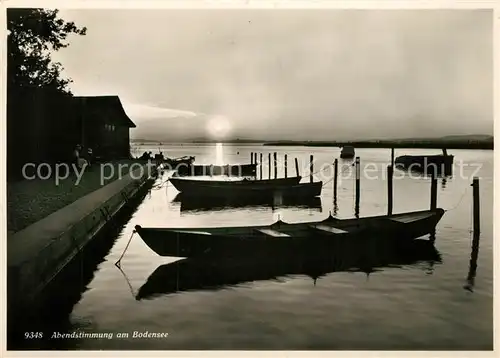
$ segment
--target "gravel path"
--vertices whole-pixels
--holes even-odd
[[[129,173],[130,169],[134,170],[138,168],[138,164],[131,166],[138,161],[130,160],[123,160],[112,163],[107,163],[102,165],[96,164],[88,168],[84,171],[80,181],[77,184],[77,175],[73,172],[67,179],[60,179],[57,185],[55,177],[43,180],[41,179],[25,180],[11,183],[7,183],[7,224],[9,233],[13,233],[18,231],[75,201],[81,197]],[[27,174],[33,175],[34,169]],[[145,175],[148,171],[144,171]]]

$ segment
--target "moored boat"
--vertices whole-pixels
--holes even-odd
[[[447,176],[452,175],[454,158],[453,154],[449,156],[444,148],[442,155],[408,155],[400,156],[395,159],[395,167],[401,169],[431,175],[442,175]]]
[[[178,228],[144,228],[139,225],[136,226],[136,231],[149,248],[161,256],[188,257],[228,257],[242,255],[294,255],[300,252],[319,253],[332,248],[338,240],[342,241],[358,239],[364,240],[373,237],[382,237],[389,240],[411,240],[432,233],[444,213],[444,209],[436,209],[398,214],[349,219],[338,219],[331,216],[324,220],[316,222],[286,223],[280,220],[270,225],[230,227]]]
[[[355,158],[354,157],[355,155],[355,151],[353,146],[343,146],[340,154],[340,158],[345,159]]]
[[[277,195],[284,197],[290,196],[297,197],[313,197],[321,194],[322,182],[304,183],[300,183],[301,177],[284,178],[261,180],[246,179],[238,180],[201,180],[172,177],[169,180],[176,189],[187,196],[216,197],[233,196],[231,197],[248,196],[273,197]]]
[[[185,176],[187,175],[192,176],[215,176],[219,175],[232,176],[238,176],[242,177],[255,175],[257,164],[238,164],[218,166],[219,165],[197,165],[192,164],[188,165],[183,165],[176,167],[178,175]]]
[[[166,158],[163,160],[163,164],[171,168],[168,169],[176,170],[177,167],[181,166],[190,166],[195,161],[195,157],[193,156],[183,156],[185,157],[175,158]]]

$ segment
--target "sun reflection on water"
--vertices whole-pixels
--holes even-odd
[[[221,143],[217,143],[216,146],[216,156],[215,154],[216,160],[216,165],[223,165],[223,155],[224,157],[223,150],[223,144]]]

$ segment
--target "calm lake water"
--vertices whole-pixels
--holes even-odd
[[[271,223],[279,219],[290,222],[325,219],[331,212],[342,218],[354,217],[354,176],[347,177],[352,161],[340,162],[343,171],[338,186],[337,207],[334,207],[332,181],[325,184],[320,200],[297,207],[283,207],[278,204],[214,209],[186,207],[175,199],[177,192],[170,184],[151,190],[117,235],[108,238],[112,244],[101,255],[102,262],[89,268],[91,275],[76,272],[59,296],[74,297],[69,314],[63,313],[61,321],[47,328],[46,335],[59,332],[114,333],[114,339],[94,338],[52,339],[46,348],[88,349],[135,349],[168,350],[172,349],[305,350],[310,349],[333,350],[407,350],[491,350],[493,344],[493,151],[449,150],[455,157],[455,176],[438,182],[438,206],[448,210],[437,227],[435,246],[441,260],[418,259],[398,265],[389,263],[376,269],[350,270],[326,273],[315,280],[307,274],[279,275],[265,279],[204,289],[201,281],[190,290],[163,292],[161,274],[149,297],[139,300],[134,297],[157,268],[179,259],[158,256],[143,243],[139,236],[134,236],[121,261],[121,270],[114,265],[124,251],[135,225],[164,227],[229,226]],[[279,161],[288,154],[289,176],[295,175],[293,159],[298,157],[304,182],[308,179],[309,154],[314,154],[315,172],[332,163],[341,151],[337,148],[324,148],[209,145],[178,145],[161,148],[169,158],[195,154],[197,163],[218,164],[250,163],[251,152],[262,153],[267,163],[268,153],[277,152]],[[390,161],[390,149],[357,149],[355,154],[361,157],[361,167],[371,166],[368,176],[361,177],[360,216],[385,214],[387,209],[385,168]],[[397,172],[394,182],[394,212],[428,209],[430,203],[430,180],[426,178],[410,178],[407,173]],[[472,208],[472,175],[480,176],[481,208],[481,236],[477,273],[472,284],[467,281],[471,248]],[[132,338],[134,332],[169,333],[167,338]],[[439,152],[435,150],[397,150],[395,155]],[[316,175],[315,180],[328,181],[332,172],[331,167]],[[158,147],[135,147],[137,156],[147,149],[158,153]],[[118,333],[129,333],[129,338],[116,338]],[[177,282],[184,288],[189,288],[189,282]],[[277,176],[284,176],[281,163]],[[172,277],[164,277],[166,283],[172,281]],[[269,174],[265,166],[264,179]]]

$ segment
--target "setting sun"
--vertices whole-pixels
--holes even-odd
[[[207,123],[206,128],[211,137],[218,138],[223,138],[227,136],[231,130],[231,125],[229,121],[226,117],[222,116],[214,116],[209,119]]]

